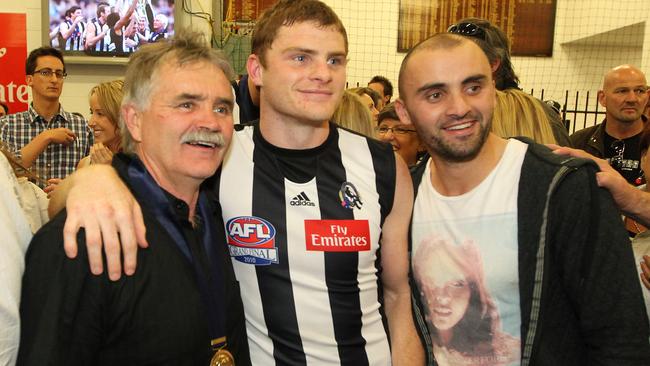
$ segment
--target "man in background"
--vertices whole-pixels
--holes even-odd
[[[389,104],[393,95],[393,86],[391,82],[384,76],[376,75],[369,82],[367,86],[379,93],[383,101],[381,106],[385,106]],[[383,107],[378,109],[381,110]]]
[[[63,49],[67,51],[83,51],[85,48],[84,40],[86,24],[85,25],[81,7],[75,5],[73,6],[65,12],[65,20],[60,24],[59,31],[60,36],[59,45],[63,45]]]
[[[108,3],[103,2],[98,4],[96,13],[97,17],[92,19],[86,26],[85,47],[86,50],[98,52],[107,52],[110,41],[110,37],[106,37],[109,33],[109,28],[106,23],[107,17],[110,13],[110,7]]]
[[[606,110],[606,118],[600,124],[575,132],[571,137],[572,143],[575,148],[583,149],[594,156],[608,160],[612,167],[622,175],[630,184],[639,185],[644,182],[640,162],[640,137],[645,127],[647,119],[643,114],[650,95],[645,74],[637,68],[631,65],[620,65],[609,70],[604,76],[602,89],[598,93],[598,101]]]
[[[31,51],[26,61],[26,81],[32,91],[32,102],[27,111],[9,115],[3,119],[0,128],[0,138],[14,153],[21,160],[24,167],[34,169],[45,181],[53,178],[62,179],[74,171],[79,161],[88,155],[94,139],[92,131],[82,116],[64,111],[59,100],[67,74],[63,57],[60,51],[51,47],[42,47]],[[43,183],[38,183],[43,188]]]

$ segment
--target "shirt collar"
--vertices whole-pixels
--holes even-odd
[[[42,122],[46,123],[45,119],[37,113],[33,106],[33,102],[29,104],[28,112],[30,117],[30,123]],[[52,119],[52,122],[59,120],[63,123],[67,123],[69,121],[65,117],[66,112],[64,110],[61,104],[59,104],[59,109]]]

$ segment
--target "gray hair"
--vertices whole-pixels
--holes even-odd
[[[138,111],[144,111],[150,104],[151,95],[160,76],[158,72],[162,65],[169,64],[180,66],[203,61],[211,64],[222,70],[228,80],[234,80],[234,72],[228,60],[222,52],[211,48],[206,41],[202,33],[181,30],[174,37],[149,44],[143,46],[131,56],[127,66],[124,82],[124,95],[121,106],[133,105]],[[120,128],[122,136],[122,147],[125,152],[135,152],[135,143],[122,116],[120,120]]]

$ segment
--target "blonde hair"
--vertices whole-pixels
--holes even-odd
[[[516,136],[523,136],[528,137],[538,143],[546,144],[549,143],[556,144],[557,142],[553,134],[550,121],[540,101],[526,93],[516,89],[509,89],[502,91],[496,91],[496,103],[492,125],[492,131],[499,136],[506,138]]]
[[[369,137],[373,137],[373,118],[371,112],[358,95],[353,92],[346,90],[343,95],[342,98],[337,107],[332,118],[339,126],[358,132]]]
[[[124,93],[123,88],[124,82],[121,80],[115,80],[107,82],[101,83],[92,88],[89,94],[91,96],[96,94],[99,105],[107,117],[114,126],[116,135],[120,137],[120,130],[119,125],[121,104]],[[118,146],[116,146],[116,151],[120,149],[121,139],[118,139]]]

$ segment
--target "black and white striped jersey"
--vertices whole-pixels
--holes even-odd
[[[84,22],[80,22],[75,25],[72,33],[65,43],[65,50],[83,51],[85,47],[84,44],[85,30],[85,26],[86,26]],[[65,21],[69,30],[73,26],[73,22],[69,20]]]
[[[91,21],[95,28],[95,32],[94,36],[98,36],[102,31],[105,31],[105,36],[101,39],[96,42],[92,49],[93,51],[102,52],[108,52],[110,48],[108,48],[110,41],[109,28],[107,24],[101,24],[97,18],[95,18]]]
[[[396,175],[394,154],[390,146],[331,125],[329,138],[318,148],[301,151],[279,149],[264,141],[256,124],[245,126],[235,133],[221,172],[219,191],[230,252],[244,302],[251,358],[254,365],[390,365],[390,348],[379,298],[379,243],[382,225],[392,206]],[[295,164],[309,165],[302,168],[313,174],[300,183],[286,178],[296,172]]]

